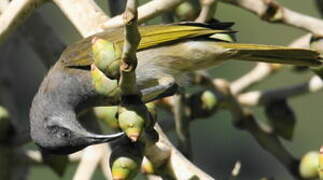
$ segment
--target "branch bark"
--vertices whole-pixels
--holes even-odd
[[[161,14],[165,12],[169,11],[174,8],[182,2],[185,0],[153,0],[155,1],[151,1],[143,5],[138,8],[138,23],[140,24]],[[122,15],[118,15],[110,19],[103,24],[103,28],[109,28],[122,26],[124,24]]]
[[[169,175],[175,179],[215,179],[210,176],[197,167],[184,157],[168,139],[157,123],[155,128],[159,135],[159,140],[156,144],[146,147],[145,154],[148,158],[154,165],[156,168],[160,168],[164,167],[165,169],[161,172],[166,172],[167,175]]]
[[[73,24],[80,34],[84,37],[86,37],[96,33],[102,31],[101,24],[109,19],[108,18],[108,17],[96,3],[92,0],[53,0],[53,1]]]
[[[201,9],[199,16],[195,19],[195,23],[196,22],[204,23],[211,19],[214,14],[216,10],[217,2],[219,0],[200,0],[201,8]]]
[[[292,86],[289,86],[281,88],[269,90],[259,91],[253,91],[238,95],[238,100],[242,105],[247,106],[254,106],[266,104],[268,102],[274,99],[283,99],[305,94],[310,93],[314,93],[322,90],[323,88],[323,82],[319,76],[314,76],[307,82],[303,83]]]
[[[138,17],[137,11],[136,0],[128,0],[125,11],[123,15],[123,18],[125,26],[124,37],[125,37],[121,61],[120,70],[121,75],[120,80],[120,87],[123,95],[130,95],[139,94],[136,83],[136,77],[135,70],[137,65],[137,61],[136,52],[138,46],[141,38],[137,25],[137,15]]]
[[[312,33],[319,37],[323,37],[323,21],[317,18],[316,18],[296,12],[280,5],[274,0],[238,0],[240,1],[232,0],[220,0],[220,1],[234,5],[240,7],[249,11],[255,14],[265,21],[276,23],[280,23],[295,27]]]
[[[238,94],[244,90],[248,88],[252,85],[257,84],[255,83],[261,82],[270,75],[271,75],[279,68],[276,68],[282,65],[263,63],[257,63],[257,65],[250,71],[246,74],[242,76],[238,79],[232,82],[230,85],[231,92],[234,94]]]
[[[34,9],[44,2],[44,0],[14,0],[8,4],[4,4],[4,5],[8,5],[3,12],[0,17],[0,43],[4,41],[7,36],[19,25],[32,13]]]
[[[93,145],[88,147],[83,150],[83,154],[81,158],[80,162],[78,165],[78,167],[74,175],[73,180],[90,180],[94,173],[98,165],[99,165],[105,150],[106,150],[106,144],[101,144],[97,145]]]

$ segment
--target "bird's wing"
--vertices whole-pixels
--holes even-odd
[[[141,35],[141,40],[137,51],[150,48],[158,45],[165,44],[173,43],[182,40],[200,37],[207,37],[215,34],[222,33],[233,33],[234,31],[222,28],[218,25],[221,28],[217,29],[217,25],[210,25],[195,23],[187,23],[189,24],[165,25],[139,26],[139,30]],[[93,62],[92,53],[91,42],[93,38],[101,38],[110,41],[114,42],[122,48],[124,35],[123,28],[114,28],[101,33],[96,34],[90,37],[84,39],[69,46],[63,53],[61,57],[61,60],[64,66],[71,67],[90,66]]]

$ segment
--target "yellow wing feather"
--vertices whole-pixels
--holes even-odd
[[[212,29],[204,27],[197,26],[175,25],[167,25],[167,29],[164,25],[155,25],[151,26],[144,26],[138,27],[142,38],[138,48],[138,51],[156,46],[161,44],[174,42],[174,41],[187,39],[197,37],[203,36],[212,35],[216,33],[229,33],[234,31],[228,30],[220,30]],[[74,66],[88,66],[93,63],[91,47],[91,40],[95,37],[100,38],[117,43],[121,48],[123,44],[123,28],[114,28],[101,33],[96,34],[90,37],[84,39],[71,45],[64,51],[62,55],[61,60],[64,65],[69,67]]]

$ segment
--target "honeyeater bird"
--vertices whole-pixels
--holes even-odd
[[[310,50],[267,45],[233,43],[230,35],[234,33],[230,28],[233,23],[223,23],[203,24],[189,23],[162,25],[140,26],[141,41],[137,50],[138,63],[136,71],[137,84],[142,94],[142,101],[147,102],[173,94],[180,85],[187,79],[185,73],[205,69],[219,64],[233,58],[248,61],[255,61],[306,66],[317,66],[321,65],[319,53]],[[115,62],[106,65],[118,70],[120,59],[120,52],[123,46],[124,32],[123,28],[113,28],[81,40],[67,47],[56,64],[52,67],[43,81],[32,103],[30,114],[31,137],[42,150],[52,153],[68,154],[79,150],[89,145],[107,142],[122,136],[122,133],[107,135],[94,134],[87,131],[77,120],[77,112],[90,107],[102,105],[106,106],[119,104],[121,94],[118,88],[118,72],[105,73],[110,80],[105,83],[106,92],[98,91],[93,81],[93,76],[92,72],[95,59],[100,57],[93,47],[93,43],[100,41],[113,43],[113,48],[104,52],[104,48],[99,51],[107,56],[113,55]]]

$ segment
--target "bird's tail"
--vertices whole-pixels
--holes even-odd
[[[230,55],[232,54],[231,58],[235,58],[241,60],[248,61],[252,61],[272,63],[288,64],[292,65],[305,66],[318,66],[322,64],[321,62],[322,58],[318,52],[311,50],[306,49],[292,48],[281,46],[264,45],[254,44],[246,44],[234,43],[218,42],[217,44],[225,49],[228,49]]]

